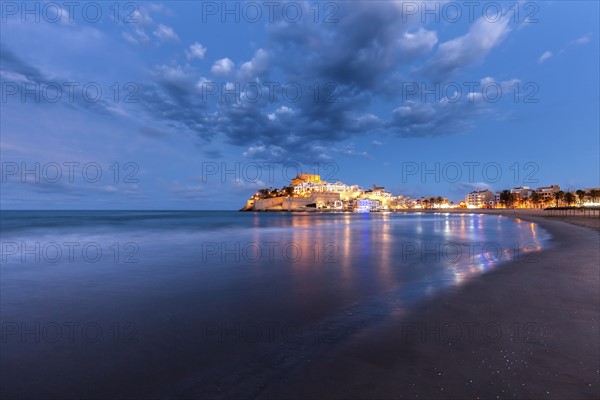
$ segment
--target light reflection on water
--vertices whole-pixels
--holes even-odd
[[[403,299],[412,304],[424,294],[415,294],[414,288],[427,288],[427,292],[448,286],[460,284],[507,261],[520,262],[534,259],[523,254],[539,252],[549,237],[534,224],[519,219],[471,214],[350,214],[226,213],[196,212],[185,218],[178,214],[171,221],[162,214],[154,225],[151,212],[127,221],[127,215],[120,215],[119,227],[96,216],[92,225],[74,225],[71,219],[61,225],[62,216],[52,215],[45,222],[38,214],[30,229],[3,230],[3,241],[35,248],[35,244],[77,242],[82,244],[95,243],[103,252],[101,261],[91,263],[76,254],[73,260],[61,258],[59,262],[46,262],[43,252],[39,262],[30,262],[35,256],[25,254],[25,264],[19,250],[16,254],[5,252],[3,259],[4,287],[11,291],[11,277],[19,278],[22,270],[28,271],[31,285],[37,285],[36,270],[45,276],[53,269],[60,274],[64,286],[59,289],[67,292],[72,289],[70,283],[94,279],[94,286],[103,287],[115,279],[155,285],[168,278],[171,285],[197,283],[199,290],[217,279],[225,290],[234,280],[241,286],[234,296],[255,292],[256,284],[267,294],[283,284],[291,289],[282,300],[298,307],[304,295],[351,298],[358,302],[362,297],[410,286],[413,290]],[[116,255],[114,249],[132,241],[139,249],[134,258],[137,263],[124,263],[122,254]],[[135,297],[135,291],[126,295]],[[89,224],[90,215],[84,218]]]
[[[257,343],[207,343],[198,338],[205,322],[234,323],[241,321],[294,323],[306,331],[314,324],[329,324],[348,336],[358,329],[405,312],[427,296],[463,283],[508,261],[523,264],[548,244],[548,234],[532,223],[499,216],[467,214],[315,214],[204,212],[102,212],[8,213],[2,212],[2,241],[34,247],[36,243],[95,242],[105,251],[100,262],[90,263],[77,256],[73,261],[46,262],[42,256],[40,262],[22,262],[20,256],[3,254],[0,304],[3,321],[34,322],[95,321],[132,321],[140,325],[140,345],[116,349],[113,343],[73,347],[49,343],[36,344],[52,356],[52,363],[36,359],[28,342],[3,345],[2,370],[9,370],[6,363],[18,361],[40,376],[40,391],[56,362],[65,365],[63,386],[69,388],[93,384],[95,375],[116,372],[127,378],[124,382],[139,379],[151,390],[191,373],[211,373],[215,367],[231,365],[244,351],[253,354],[260,345],[273,345],[263,338]],[[138,246],[137,263],[116,262],[109,246],[132,242]],[[167,375],[151,368],[130,370],[126,361],[109,368],[110,358],[118,356],[150,365],[166,363],[173,366]],[[88,374],[74,361],[83,355],[101,360]],[[7,374],[2,377],[2,384],[20,382],[21,376]],[[317,351],[308,345],[303,352]],[[128,392],[124,386],[113,390]]]

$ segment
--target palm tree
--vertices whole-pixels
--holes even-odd
[[[575,200],[575,195],[571,192],[567,192],[564,194],[564,198],[568,206],[572,206],[571,205]]]
[[[554,194],[556,202],[556,207],[560,206],[559,205],[559,201],[561,201],[564,197],[564,192],[562,191],[558,191]]]
[[[600,190],[596,189],[593,189],[589,191],[589,195],[591,198],[591,200],[595,203],[597,202],[599,197],[600,197]]]
[[[514,198],[513,194],[508,190],[503,190],[500,194],[500,202],[507,208],[508,208],[513,204]]]
[[[575,192],[578,198],[580,204],[582,207],[584,203],[584,199],[586,195],[586,192],[583,190],[578,190]]]
[[[541,199],[541,197],[539,193],[535,192],[534,191],[531,195],[530,199],[533,205],[533,208],[537,208],[537,206],[539,203]]]

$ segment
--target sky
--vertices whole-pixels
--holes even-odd
[[[0,154],[2,170],[1,209],[238,209],[260,188],[285,186],[298,173],[319,173],[323,179],[368,187],[384,186],[395,195],[447,197],[456,202],[473,190],[559,184],[563,190],[600,187],[599,96],[599,5],[596,1],[510,2],[334,1],[165,2],[1,2],[1,83]]]

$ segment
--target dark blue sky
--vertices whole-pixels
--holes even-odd
[[[457,201],[472,189],[558,184],[565,189],[599,187],[599,99],[598,2],[587,2],[413,2],[202,2],[168,2],[78,3],[74,8],[60,2],[28,3],[28,13],[20,2],[2,2],[1,55],[2,100],[1,137],[2,179],[1,207],[8,209],[237,209],[257,188],[283,185],[297,172],[320,172],[325,178],[363,186],[384,185],[395,194],[445,196]]]

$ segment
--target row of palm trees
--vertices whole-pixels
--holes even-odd
[[[420,202],[422,207],[427,209],[430,208],[434,208],[438,205],[441,205],[446,203],[447,202],[443,197],[439,196],[437,197],[433,197],[422,199]]]
[[[576,205],[583,206],[586,200],[590,200],[597,203],[600,198],[600,190],[596,189],[592,189],[587,192],[583,190],[569,191],[563,191],[561,190],[554,193],[554,204],[557,208],[561,205],[571,206]],[[543,196],[536,192],[533,192],[529,198],[524,199],[520,199],[520,197],[509,190],[503,190],[500,194],[500,203],[507,207],[507,208],[512,207],[520,203],[531,206],[534,208],[542,207],[548,205]]]

